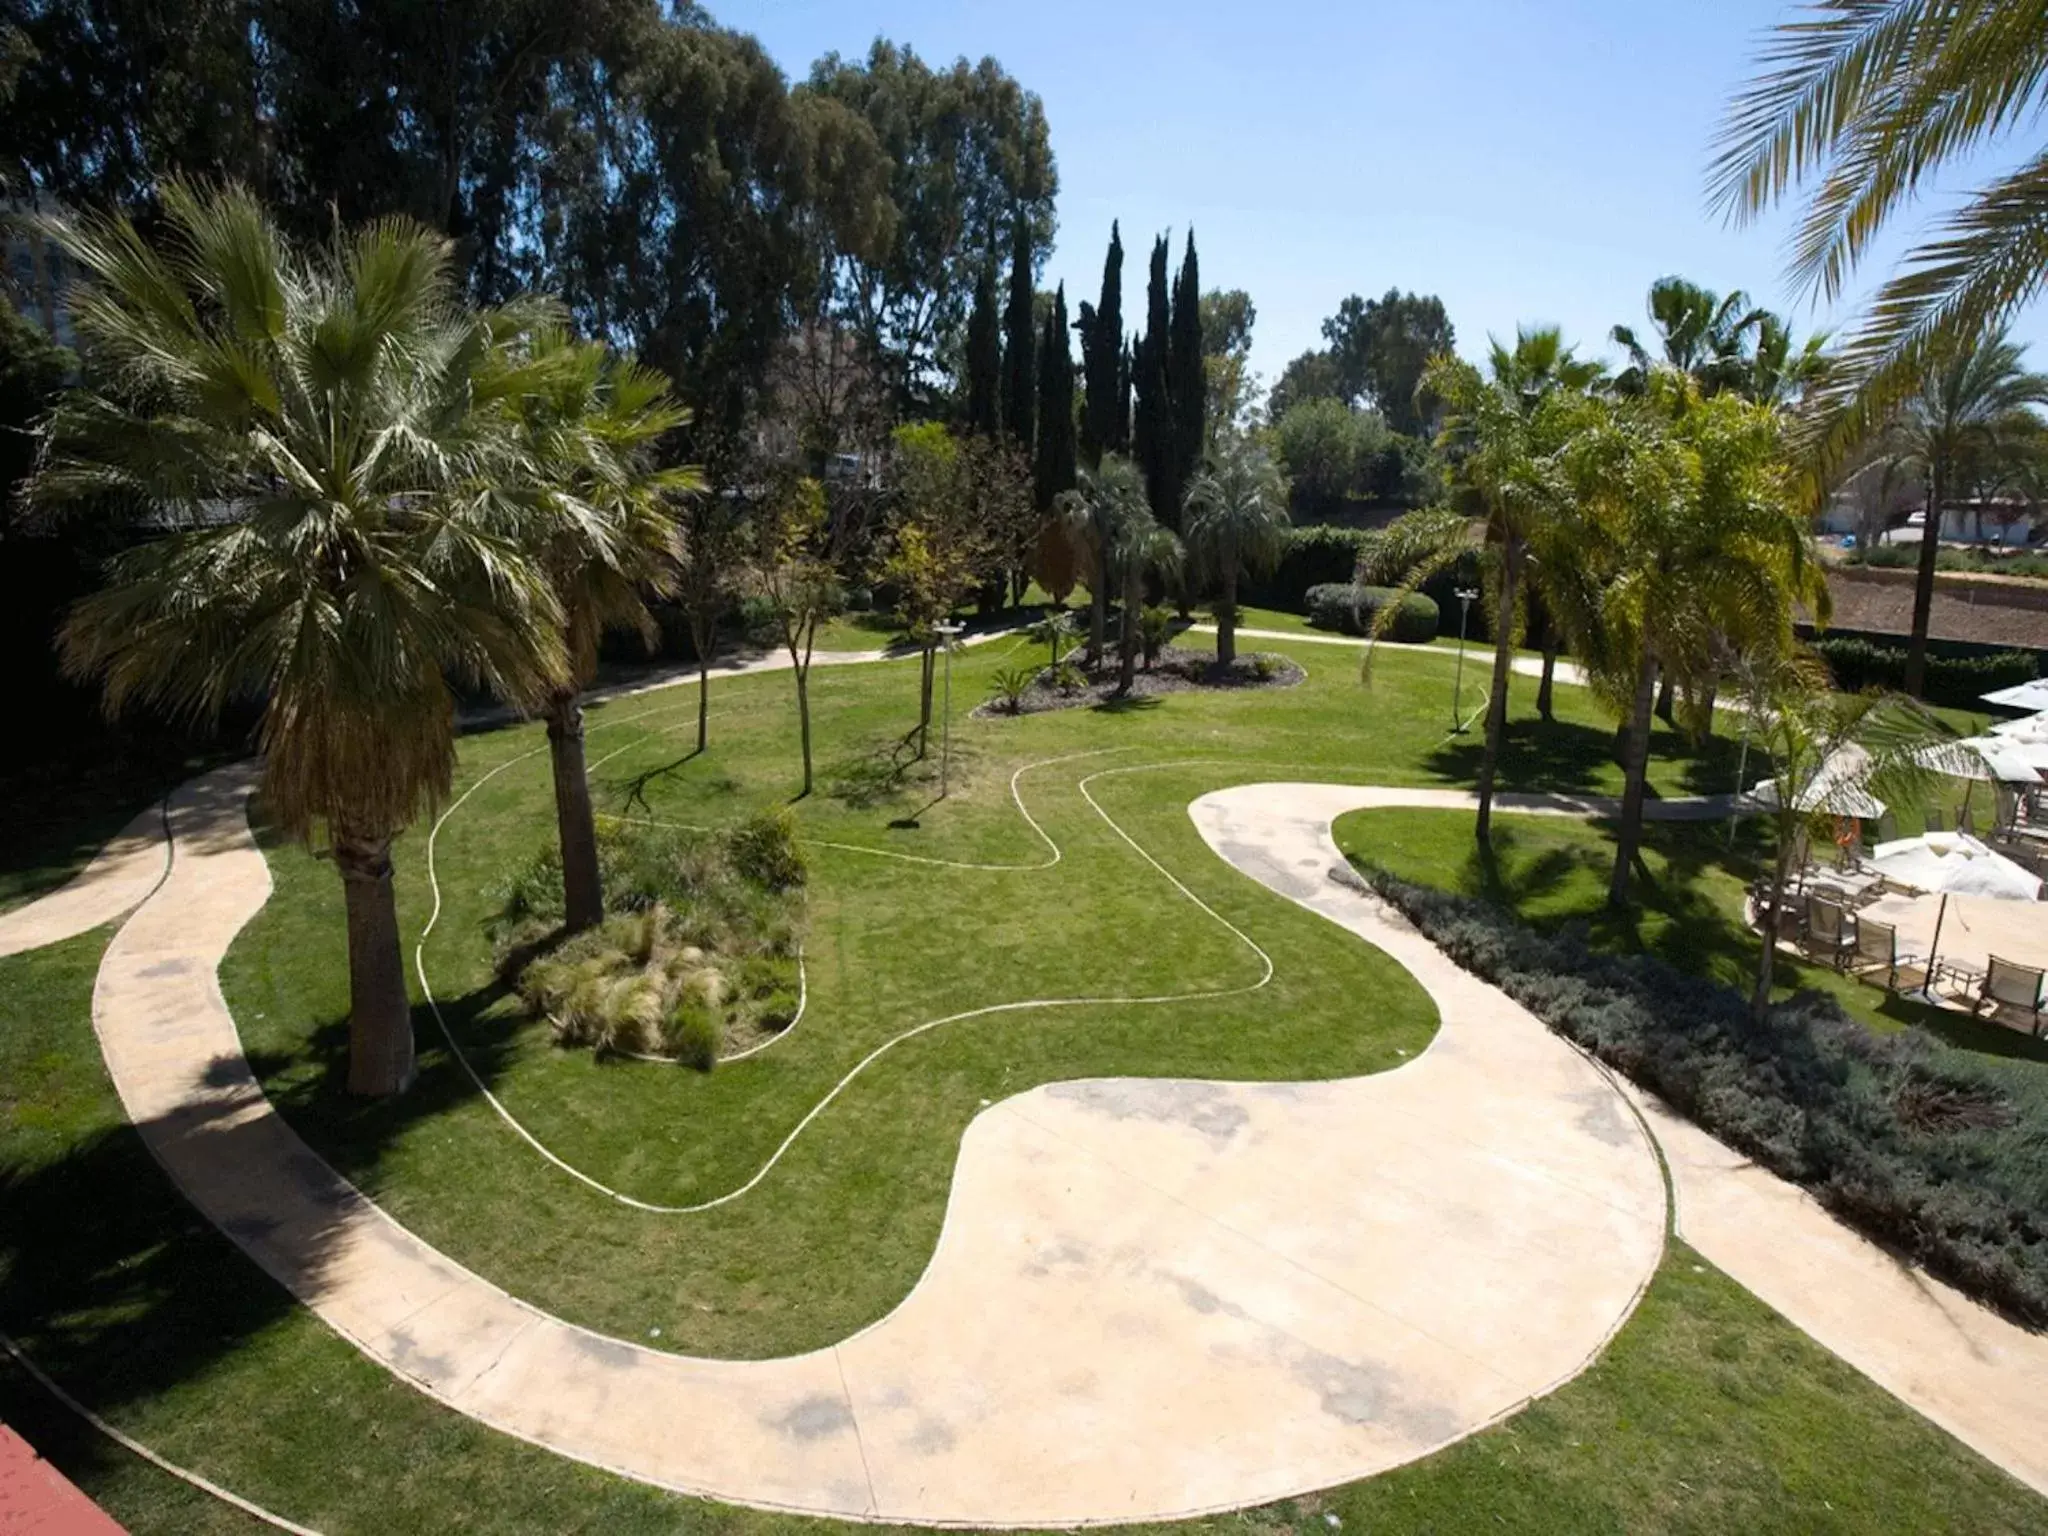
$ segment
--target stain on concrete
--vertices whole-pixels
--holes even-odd
[[[1454,1407],[1423,1396],[1408,1388],[1397,1374],[1381,1364],[1351,1362],[1309,1346],[1298,1346],[1291,1374],[1317,1394],[1323,1412],[1346,1423],[1391,1428],[1413,1444],[1426,1445],[1451,1438],[1467,1427]]]
[[[790,1439],[802,1442],[814,1442],[850,1430],[853,1426],[852,1414],[843,1399],[829,1394],[819,1393],[803,1398],[781,1415],[766,1421],[768,1425]]]
[[[922,1455],[932,1456],[944,1454],[954,1448],[956,1437],[950,1427],[942,1420],[929,1417],[921,1417],[906,1443],[914,1451]]]
[[[598,1365],[613,1369],[628,1370],[640,1364],[640,1352],[627,1344],[575,1329],[568,1335],[575,1348]]]
[[[1072,1271],[1085,1267],[1092,1256],[1088,1246],[1076,1240],[1069,1238],[1053,1243],[1041,1245],[1020,1268],[1020,1273],[1033,1278],[1044,1278],[1060,1270]]]
[[[1633,1128],[1622,1111],[1615,1092],[1601,1086],[1572,1096],[1573,1101],[1581,1107],[1576,1123],[1579,1130],[1608,1146],[1627,1146],[1633,1139]]]
[[[154,980],[161,980],[182,977],[190,973],[191,966],[188,960],[177,958],[169,958],[154,963],[139,970],[136,974],[143,978]]]
[[[455,1370],[455,1362],[446,1356],[421,1350],[410,1331],[395,1328],[388,1336],[385,1348],[388,1358],[403,1372],[429,1384],[439,1384],[448,1380]]]
[[[1240,842],[1231,837],[1226,828],[1216,845],[1217,851],[1244,873],[1281,894],[1301,900],[1315,895],[1319,887],[1319,882],[1276,860],[1269,849],[1257,843]]]
[[[1188,1126],[1220,1146],[1229,1142],[1249,1121],[1249,1112],[1233,1091],[1220,1084],[1177,1080],[1104,1080],[1057,1083],[1046,1090],[1049,1096],[1119,1121],[1141,1120]]]

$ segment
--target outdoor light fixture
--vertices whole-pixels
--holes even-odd
[[[950,681],[951,659],[955,638],[963,633],[966,626],[958,622],[949,620],[934,624],[934,632],[940,637],[945,653],[945,669],[943,689],[942,720],[941,799],[947,798],[949,784],[950,734]]]
[[[1480,595],[1477,589],[1459,587],[1454,592],[1460,603],[1460,621],[1458,659],[1454,681],[1453,734],[1463,734],[1467,729],[1461,712],[1462,678],[1469,607]]]

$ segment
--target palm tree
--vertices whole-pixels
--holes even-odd
[[[1219,663],[1227,667],[1234,661],[1239,573],[1269,571],[1278,558],[1289,521],[1285,483],[1265,453],[1242,439],[1233,438],[1220,443],[1214,467],[1193,480],[1185,497],[1184,526],[1188,550],[1196,563],[1219,577],[1223,591],[1217,610]]]
[[[1111,565],[1117,528],[1133,513],[1133,499],[1144,501],[1142,482],[1134,466],[1124,457],[1110,454],[1093,471],[1085,467],[1078,471],[1076,488],[1059,494],[1054,508],[1089,573],[1090,613],[1089,666],[1098,667],[1106,651],[1106,614],[1109,591],[1115,580]]]
[[[1942,516],[1947,505],[1975,466],[1997,461],[2002,444],[2024,434],[2037,419],[2029,407],[2048,401],[2048,377],[2026,370],[2022,350],[2000,333],[1955,351],[1937,355],[1918,389],[1906,398],[1883,435],[1882,456],[1901,469],[1920,476],[1927,492],[1904,684],[1905,692],[1917,696],[1922,692]]]
[[[152,248],[124,216],[47,225],[90,277],[71,302],[103,383],[67,398],[55,411],[33,495],[47,505],[113,492],[177,520],[177,531],[121,555],[105,589],[74,606],[59,635],[68,672],[101,681],[109,713],[134,703],[210,723],[235,699],[261,700],[262,802],[281,829],[307,840],[322,832],[345,888],[351,991],[349,1089],[366,1095],[401,1092],[414,1075],[413,1039],[393,895],[391,849],[394,835],[449,792],[456,758],[454,680],[484,686],[519,705],[536,705],[566,677],[560,609],[531,549],[533,506],[479,489],[531,482],[532,471],[501,406],[522,378],[492,359],[512,319],[475,314],[461,305],[446,240],[404,220],[381,221],[308,252],[289,247],[253,198],[237,188],[207,194],[173,183],[160,190],[166,238]]]
[[[1770,757],[1775,781],[1770,807],[1775,833],[1772,872],[1757,917],[1763,940],[1751,1001],[1752,1017],[1761,1024],[1767,1013],[1772,988],[1780,910],[1802,831],[1811,839],[1832,839],[1838,809],[1876,795],[1895,803],[1924,803],[1936,780],[1929,753],[1952,735],[1915,700],[1872,693],[1845,694],[1834,691],[1825,668],[1807,652],[1788,652],[1750,671],[1743,691],[1749,731]]]
[[[1651,374],[1645,396],[1580,434],[1561,455],[1570,489],[1562,513],[1535,532],[1539,559],[1570,577],[1552,582],[1545,594],[1575,642],[1594,689],[1623,719],[1625,781],[1608,902],[1625,905],[1641,833],[1654,695],[1659,675],[1687,687],[1689,727],[1699,730],[1702,702],[1733,652],[1780,655],[1792,649],[1795,610],[1802,602],[1826,617],[1826,586],[1784,463],[1779,415],[1730,393],[1703,400],[1690,377],[1662,367]]]
[[[1613,383],[1621,394],[1642,395],[1658,363],[1692,376],[1706,395],[1741,386],[1748,372],[1747,353],[1750,336],[1767,313],[1751,306],[1747,295],[1738,289],[1724,297],[1679,277],[1667,276],[1653,282],[1646,307],[1660,342],[1661,356],[1653,356],[1630,326],[1613,326],[1610,339],[1628,353],[1632,363]]]
[[[1495,620],[1496,647],[1477,791],[1476,837],[1483,848],[1490,846],[1491,807],[1507,716],[1508,690],[1532,534],[1558,511],[1555,455],[1595,407],[1587,393],[1604,375],[1600,364],[1578,359],[1555,328],[1519,331],[1514,349],[1493,343],[1487,376],[1449,354],[1432,360],[1422,385],[1444,404],[1445,413],[1440,445],[1451,458],[1451,476],[1476,516],[1461,508],[1427,509],[1401,517],[1368,541],[1360,555],[1359,572],[1364,580],[1402,580],[1404,594],[1475,554],[1484,561]],[[1391,623],[1399,604],[1389,603],[1375,622],[1375,635]]]
[[[1829,338],[1825,332],[1812,333],[1796,347],[1790,330],[1780,317],[1767,311],[1758,311],[1752,349],[1736,389],[1746,398],[1760,404],[1789,409],[1799,406],[1811,392],[1829,382],[1835,361],[1827,350]]]
[[[1830,470],[1916,390],[1929,370],[1996,330],[2037,293],[2048,259],[2048,155],[2035,106],[2048,57],[2048,30],[2033,4],[1958,4],[1951,0],[1823,0],[1777,27],[1762,52],[1759,75],[1731,105],[1709,174],[1712,201],[1740,224],[1758,217],[1805,183],[1817,182],[1794,241],[1791,275],[1799,290],[1834,302],[1885,229],[1945,168],[1994,154],[2021,162],[1991,179],[1939,223],[1880,290],[1841,354],[1841,366],[1824,393],[1818,464]]]
[[[703,472],[694,466],[655,468],[651,459],[658,440],[689,422],[690,413],[671,399],[665,376],[615,355],[602,343],[576,341],[557,323],[534,330],[519,361],[532,380],[514,406],[525,446],[539,473],[537,495],[553,516],[536,524],[540,540],[535,552],[564,616],[570,672],[548,695],[542,711],[547,723],[564,883],[566,929],[574,932],[603,920],[603,897],[595,828],[585,763],[581,692],[595,676],[600,641],[607,629],[633,628],[652,644],[658,632],[647,606],[647,595],[672,596],[677,586],[678,530],[667,499],[704,490]]]

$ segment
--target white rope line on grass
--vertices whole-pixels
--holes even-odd
[[[108,1439],[169,1475],[274,1528],[298,1536],[322,1536],[317,1530],[292,1522],[189,1469],[176,1464],[120,1430],[80,1402],[36,1365],[14,1339],[0,1332],[0,1347],[32,1378],[63,1405]]]
[[[988,1005],[928,1020],[891,1037],[864,1056],[808,1110],[754,1174],[742,1184],[712,1199],[687,1205],[665,1205],[641,1200],[608,1186],[555,1154],[516,1118],[489,1089],[461,1051],[433,995],[422,961],[425,931],[414,956],[422,988],[451,1049],[485,1099],[512,1130],[549,1163],[591,1189],[626,1207],[657,1215],[689,1215],[707,1212],[737,1200],[760,1185],[807,1129],[863,1072],[895,1047],[946,1025],[1002,1014],[1094,1006],[1155,1006],[1216,1000],[1250,994],[1268,986],[1276,971],[1271,957],[1255,940],[1198,896],[1128,834],[1103,808],[1088,788],[1097,779],[1124,774],[1214,763],[1217,759],[1180,759],[1104,770],[1080,780],[1076,788],[1102,821],[1181,895],[1224,928],[1257,957],[1262,971],[1257,981],[1241,986],[1142,996],[1120,995],[1031,999]],[[429,835],[428,869],[436,903],[427,931],[439,915],[440,895],[433,865],[433,835]]]

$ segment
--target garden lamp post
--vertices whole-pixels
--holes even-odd
[[[1458,657],[1454,681],[1453,734],[1463,734],[1467,728],[1462,718],[1461,704],[1462,692],[1462,674],[1466,644],[1467,623],[1470,605],[1480,595],[1476,589],[1461,587],[1454,590],[1460,604],[1460,623]]]
[[[942,714],[941,799],[947,798],[949,785],[950,733],[950,670],[955,638],[964,632],[965,625],[951,620],[934,624],[934,632],[940,637],[945,653]]]

